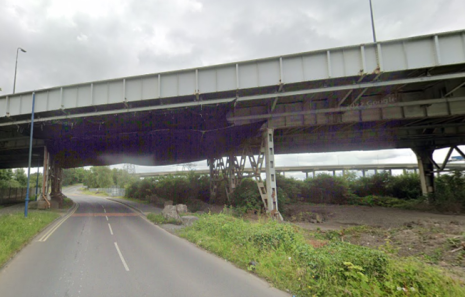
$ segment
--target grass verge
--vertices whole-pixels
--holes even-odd
[[[107,197],[110,196],[106,193],[102,192],[95,192],[82,189],[80,190],[84,195],[95,196]]]
[[[306,239],[301,229],[290,224],[283,224],[272,221],[253,223],[227,215],[203,215],[196,223],[177,232],[180,236],[234,263],[241,268],[247,269],[266,279],[279,289],[288,291],[298,296],[465,296],[464,284],[447,276],[441,271],[417,260],[409,258],[395,258],[381,251],[342,242],[338,239],[317,241]]]
[[[122,199],[130,201],[139,203],[144,204],[149,204],[149,202],[147,201],[142,200],[134,198],[131,198],[120,196],[116,197],[113,198],[115,198]]]
[[[69,199],[71,198],[65,197],[64,196],[63,201],[62,209],[67,209],[71,208],[74,204],[73,200]]]
[[[159,225],[166,224],[170,224],[181,225],[182,223],[183,222],[172,219],[167,219],[161,214],[150,213],[147,215],[147,219],[148,219],[155,224]]]
[[[24,218],[23,212],[1,215],[0,218],[0,267],[15,253],[18,251],[35,235],[54,220],[60,216],[58,213],[47,211],[29,211],[28,218]]]

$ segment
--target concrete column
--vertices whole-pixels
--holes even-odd
[[[412,149],[417,156],[418,166],[421,184],[422,192],[423,196],[429,196],[430,194],[434,194],[435,190],[434,183],[434,166],[432,161],[434,149],[430,148],[416,148]]]
[[[392,169],[389,169],[388,171],[390,176],[392,176]]]
[[[333,173],[333,177],[336,176],[336,171],[334,170],[331,172]]]
[[[314,179],[316,176],[316,172],[314,171],[312,171],[313,177]]]
[[[306,178],[307,180],[308,178],[308,172],[305,172]]]
[[[56,161],[52,159],[52,165],[50,177],[51,177],[51,194],[50,192],[51,206],[53,208],[61,208],[63,204],[62,184],[62,180],[63,168],[59,167]]]
[[[366,177],[366,170],[362,170],[362,176],[365,177]]]

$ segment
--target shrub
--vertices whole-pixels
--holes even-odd
[[[465,176],[461,172],[457,171],[450,175],[442,175],[436,179],[436,192],[434,196],[435,205],[441,210],[447,211],[460,212],[465,210]]]
[[[387,188],[388,196],[395,197],[401,199],[416,199],[422,196],[421,188],[420,179],[419,175],[415,173],[406,173],[396,176],[390,176],[389,181]]]
[[[418,174],[408,173],[397,176],[392,176],[385,172],[379,173],[367,177],[363,177],[350,181],[349,185],[353,193],[358,196],[363,197],[371,195],[380,196],[390,196],[402,199],[416,199],[421,196],[421,192],[420,179]]]
[[[234,206],[240,208],[245,214],[248,210],[259,211],[263,208],[263,204],[255,181],[251,179],[244,179],[241,183],[235,190],[232,196],[232,202]]]
[[[290,202],[295,202],[299,201],[297,200],[302,197],[302,189],[304,185],[304,182],[291,177],[292,178],[287,178],[282,175],[278,174],[277,173],[276,178],[277,187],[283,190],[287,195],[290,200]],[[278,191],[278,196],[280,192],[281,191]]]
[[[355,195],[351,195],[349,200],[349,204],[358,205],[375,206],[386,207],[407,208],[411,208],[415,204],[420,202],[420,200],[410,200],[415,203],[412,203],[409,201],[388,196],[382,196],[370,195],[363,197],[359,197]]]
[[[362,197],[370,195],[385,196],[389,196],[389,189],[388,191],[390,181],[392,177],[387,173],[378,173],[371,176],[361,177],[350,184],[352,190],[355,195]]]
[[[313,178],[309,178],[304,181],[304,185],[302,189],[302,195],[307,201],[315,203],[324,203],[343,204],[347,203],[349,196],[349,188],[347,182],[343,178],[339,177],[335,177],[325,174],[321,174]]]

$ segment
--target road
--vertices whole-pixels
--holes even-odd
[[[96,296],[100,297],[107,296],[204,296],[290,296],[285,293],[269,286],[269,284],[245,271],[239,269],[222,259],[208,253],[152,224],[130,209],[118,203],[101,198],[81,195],[75,187],[68,190],[67,195],[80,205],[76,211],[64,221],[58,221],[42,232],[9,263],[0,272],[0,297],[16,296]]]

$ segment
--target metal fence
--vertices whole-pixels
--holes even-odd
[[[9,204],[13,203],[24,202],[26,197],[27,192],[27,188],[0,188],[0,204]],[[29,193],[30,200],[35,200],[36,191],[36,187],[30,187],[30,195]],[[41,192],[41,188],[38,188],[38,194],[42,193]]]
[[[104,192],[108,194],[109,196],[113,197],[120,196],[124,196],[125,194],[125,189],[123,188],[90,188],[87,190],[94,192]]]

